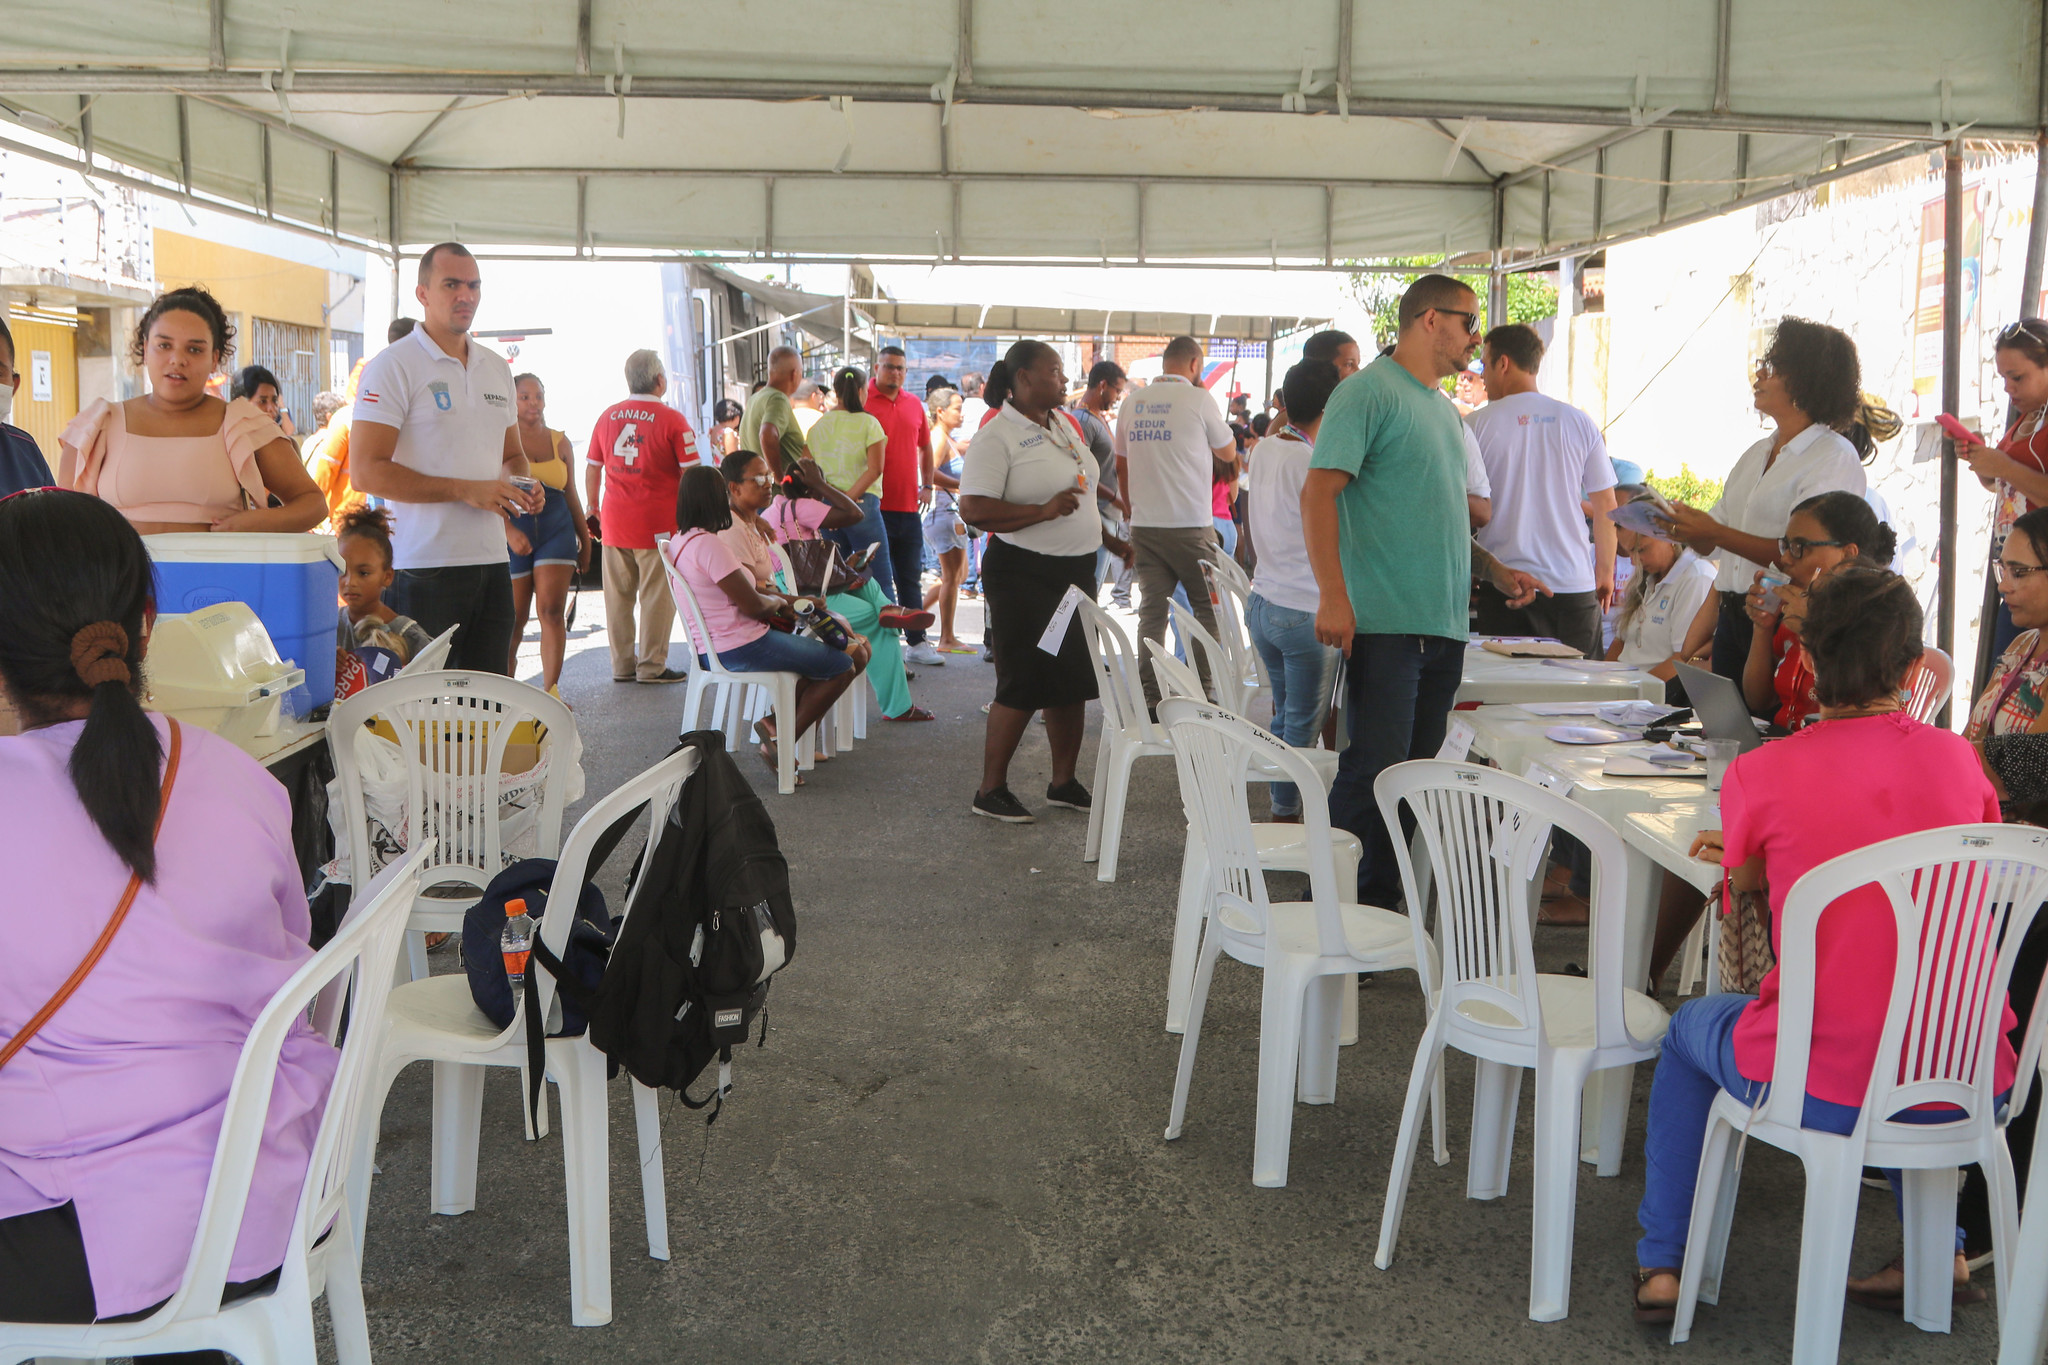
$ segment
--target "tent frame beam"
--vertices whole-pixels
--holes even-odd
[[[316,71],[293,70],[293,96],[301,101],[323,95],[524,96],[620,98],[604,76],[556,72],[470,73],[418,71]],[[195,66],[147,68],[0,68],[0,90],[18,93],[178,93],[275,99],[264,83],[276,73],[266,69],[207,70]],[[1178,110],[1279,114],[1281,93],[1000,86],[961,83],[954,88],[953,103],[1034,108]],[[822,82],[635,75],[630,98],[789,101],[847,96],[861,102],[930,105],[933,100],[930,82]],[[1642,110],[1629,107],[1362,97],[1347,93],[1343,111],[1349,116],[1563,124],[1643,130]],[[1656,126],[1711,131],[1895,138],[1938,146],[1950,135],[1929,120],[1841,118],[1680,108],[1665,113]],[[1980,140],[2032,141],[2034,127],[1980,122],[1971,126],[1971,136]],[[1334,93],[1293,97],[1307,114],[1339,113],[1339,101]]]
[[[401,175],[448,177],[589,177],[601,179],[664,178],[744,180],[779,179],[830,182],[902,182],[970,184],[1092,184],[1141,187],[1166,186],[1273,188],[1459,191],[1491,195],[1495,184],[1478,180],[1453,182],[1386,178],[1214,176],[1159,176],[1068,172],[858,171],[656,167],[544,166],[492,167],[425,165],[414,163],[393,166]]]

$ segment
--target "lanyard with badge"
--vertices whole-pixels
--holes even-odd
[[[1290,421],[1282,424],[1278,433],[1282,438],[1291,439],[1313,448],[1313,440]]]

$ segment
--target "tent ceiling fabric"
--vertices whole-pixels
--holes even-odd
[[[254,0],[12,0],[0,65],[0,114],[207,199],[372,245],[445,239],[610,256],[642,252],[914,260],[1231,261],[1303,266],[1395,255],[1547,259],[1925,151],[1960,129],[1973,138],[2031,142],[2042,120],[2040,0],[1553,0],[1455,23],[1442,10],[1364,0],[1265,0],[1250,23],[1241,5],[960,0],[731,0],[715,6],[668,0],[354,0],[283,8]]]

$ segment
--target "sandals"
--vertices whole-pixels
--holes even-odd
[[[1904,1297],[1903,1286],[1898,1293],[1862,1290],[1850,1286],[1845,1290],[1848,1301],[1867,1308],[1892,1313],[1903,1313]],[[1967,1277],[1953,1281],[1952,1306],[1965,1306],[1985,1302],[1988,1296],[1985,1290],[1975,1285]],[[1882,1270],[1903,1269],[1903,1258],[1899,1257],[1888,1263]]]
[[[1681,1276],[1681,1269],[1674,1267],[1636,1268],[1631,1275],[1631,1294],[1634,1322],[1646,1325],[1669,1325],[1675,1320],[1677,1300],[1667,1303],[1646,1303],[1641,1296],[1642,1289],[1652,1278],[1668,1274],[1675,1279]]]
[[[883,720],[894,722],[919,722],[936,720],[934,714],[921,706],[913,705],[905,711],[896,715],[884,715]]]

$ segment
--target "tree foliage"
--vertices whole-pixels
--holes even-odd
[[[1721,497],[1725,481],[1713,479],[1697,474],[1682,462],[1680,471],[1675,475],[1659,475],[1653,472],[1647,474],[1646,482],[1669,502],[1686,504],[1701,509],[1711,508]]]
[[[1373,351],[1393,342],[1398,330],[1398,305],[1400,297],[1415,280],[1439,267],[1438,257],[1414,256],[1349,263],[1406,268],[1405,273],[1382,273],[1352,269],[1349,278],[1353,297],[1372,314],[1375,336]],[[1540,273],[1511,273],[1504,278],[1508,317],[1503,322],[1530,323],[1556,314],[1557,291],[1552,274]],[[1458,273],[1455,277],[1473,289],[1484,311],[1487,303],[1487,276],[1483,273]],[[1485,328],[1495,325],[1495,319],[1483,319]]]

